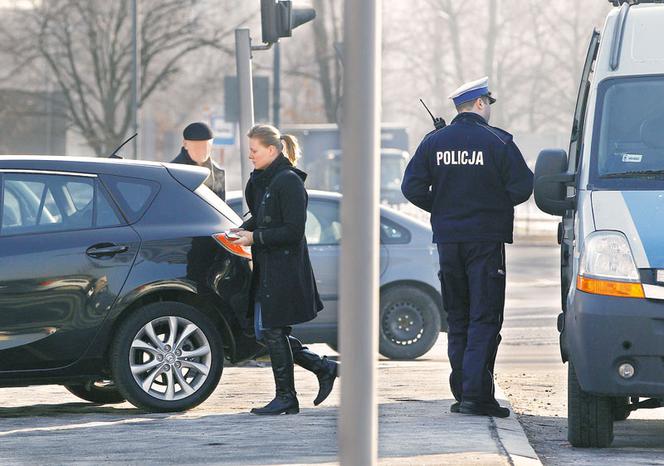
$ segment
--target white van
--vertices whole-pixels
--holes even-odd
[[[543,211],[563,217],[559,229],[561,252],[562,310],[558,322],[562,359],[568,363],[568,437],[572,445],[580,447],[607,447],[613,441],[613,421],[624,420],[634,409],[664,406],[664,0],[611,0],[615,7],[608,16],[602,32],[593,33],[581,81],[568,156],[564,150],[545,150],[539,155],[535,172],[535,200]]]

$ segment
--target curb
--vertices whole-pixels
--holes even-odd
[[[542,464],[539,458],[530,444],[526,435],[514,412],[513,408],[501,388],[496,383],[495,388],[496,399],[500,401],[502,406],[508,407],[512,413],[510,417],[502,419],[498,418],[494,418],[497,434],[500,442],[504,448],[507,455],[514,466],[541,466]]]

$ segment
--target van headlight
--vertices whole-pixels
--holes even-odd
[[[640,282],[640,277],[628,241],[622,233],[611,231],[598,231],[591,234],[586,238],[579,266],[579,274],[577,278],[577,289],[588,293],[612,296],[643,298],[644,294],[643,288]]]

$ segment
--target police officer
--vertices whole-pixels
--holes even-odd
[[[488,124],[494,99],[489,90],[488,77],[461,86],[450,96],[459,112],[451,124],[426,136],[407,167],[402,185],[402,193],[413,204],[431,213],[433,239],[438,248],[443,299],[448,316],[448,354],[452,369],[450,385],[457,402],[452,405],[451,412],[501,417],[509,417],[509,409],[500,407],[494,396],[493,372],[503,318],[506,276],[504,244],[513,242],[514,206],[527,201],[533,191],[533,175],[509,133]]]
[[[176,163],[200,166],[210,169],[210,174],[205,181],[205,185],[209,188],[223,200],[225,200],[225,171],[211,159],[213,135],[212,131],[208,125],[202,122],[196,122],[188,125],[183,132],[183,145],[180,154],[171,163]]]

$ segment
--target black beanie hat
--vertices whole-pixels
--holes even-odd
[[[208,125],[202,122],[197,122],[189,124],[184,130],[183,133],[183,137],[185,140],[196,141],[200,141],[213,139],[213,135],[212,131]]]

